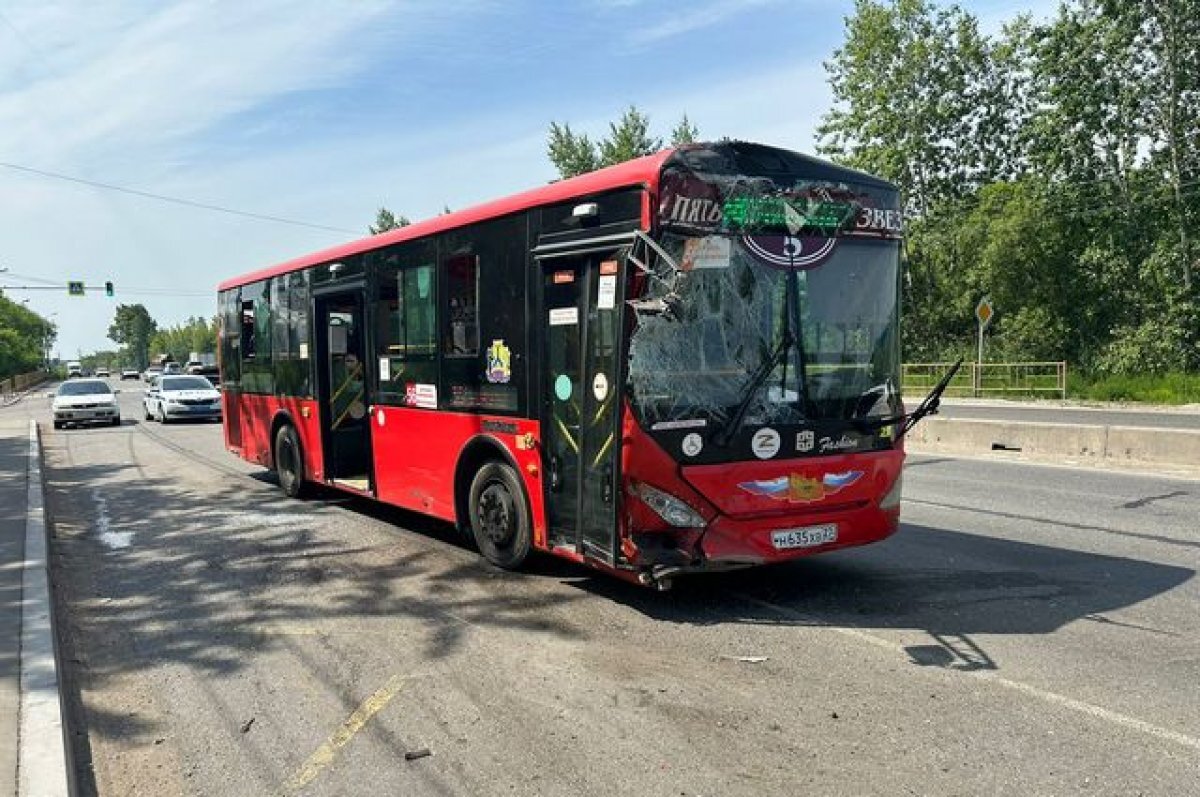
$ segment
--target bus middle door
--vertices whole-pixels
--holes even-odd
[[[549,535],[551,547],[568,547],[585,556],[611,564],[616,560],[617,458],[621,396],[618,382],[620,261],[616,252],[559,257],[544,262],[545,352],[542,398]]]

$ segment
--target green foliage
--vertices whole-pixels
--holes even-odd
[[[1127,374],[1088,376],[1082,374],[1070,375],[1068,379],[1068,395],[1073,398],[1101,401],[1124,402],[1144,402],[1158,404],[1200,404],[1200,373],[1165,373],[1156,375],[1140,374]]]
[[[129,305],[122,304],[117,306],[113,321],[108,330],[108,337],[125,348],[129,363],[139,368],[145,368],[148,364],[148,348],[152,337],[158,328],[157,323],[141,303]]]
[[[1103,374],[1168,373],[1200,370],[1200,293],[1192,274],[1200,258],[1195,236],[1200,213],[1200,16],[1194,0],[1066,0],[1053,20],[1039,25],[1018,17],[994,37],[981,34],[975,17],[957,7],[942,8],[930,0],[856,0],[844,43],[826,65],[836,103],[820,125],[820,150],[832,158],[887,177],[902,187],[907,215],[904,358],[909,362],[975,356],[974,306],[981,296],[990,296],[998,313],[987,334],[988,358],[1014,360],[1067,359],[1073,368]]]
[[[182,363],[187,361],[191,352],[208,353],[215,353],[217,349],[219,319],[214,316],[210,321],[200,317],[191,317],[186,322],[159,330],[151,337],[150,348],[156,355],[169,354],[176,361]]]
[[[662,139],[650,135],[650,117],[631,105],[617,122],[610,123],[608,136],[595,143],[585,134],[578,134],[571,130],[570,125],[551,122],[548,138],[548,156],[562,178],[572,177],[659,151],[663,146]],[[685,114],[670,136],[673,145],[694,142],[700,131]]]
[[[368,227],[370,234],[375,235],[392,230],[407,226],[411,223],[409,219],[402,215],[397,216],[385,207],[380,207],[377,212],[375,223]]]
[[[0,294],[0,379],[35,371],[43,366],[46,353],[56,336],[56,327],[48,320]]]

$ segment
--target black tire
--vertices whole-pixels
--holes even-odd
[[[120,426],[121,424],[121,419],[118,415],[118,417],[113,418],[111,422],[113,426]]]
[[[168,417],[165,411],[160,403],[157,409],[157,419],[160,424],[166,425],[170,422]]]
[[[290,425],[286,424],[278,430],[275,438],[274,453],[274,463],[280,486],[286,496],[293,498],[301,498],[306,494],[308,486],[306,480],[302,447],[295,429]]]
[[[64,427],[64,423],[56,420],[57,421],[53,421],[53,426],[55,430],[61,429]]]
[[[154,420],[154,416],[152,414],[149,409],[144,406],[144,419],[148,421]]]
[[[512,570],[522,565],[532,549],[532,530],[531,515],[522,483],[516,471],[506,463],[493,461],[485,464],[476,474],[470,488],[468,509],[470,524],[475,541],[480,551],[488,561],[502,568]]]

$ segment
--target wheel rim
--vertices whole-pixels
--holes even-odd
[[[489,541],[498,547],[505,547],[512,543],[516,530],[516,506],[512,495],[502,483],[492,482],[479,495],[477,517],[480,529]]]
[[[281,479],[286,487],[290,485],[295,479],[295,451],[290,439],[285,437],[281,442],[279,449],[279,459]]]

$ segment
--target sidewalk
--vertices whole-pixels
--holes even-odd
[[[0,797],[16,793],[19,687],[21,600],[24,551],[27,479],[28,422],[22,417],[0,422]]]
[[[31,462],[30,421],[22,414],[0,418],[0,797],[11,795],[64,795],[68,794],[65,748],[49,594],[45,519],[40,480],[40,457]]]

